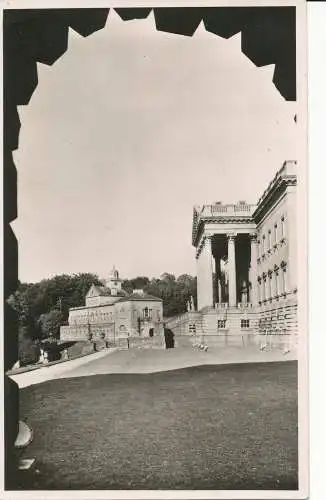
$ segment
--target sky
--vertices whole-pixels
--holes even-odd
[[[70,29],[67,52],[51,67],[38,63],[39,83],[28,105],[19,107],[21,126],[19,149],[13,154],[18,173],[18,218],[12,225],[19,244],[19,280],[33,282],[62,273],[94,272],[105,279],[114,264],[124,279],[142,275],[152,277],[167,272],[177,275],[188,273],[195,275],[195,249],[191,246],[192,207],[218,201],[234,203],[242,199],[254,204],[285,160],[296,159],[296,103],[286,102],[272,83],[274,66],[258,68],[241,52],[241,33],[227,40],[207,32],[201,23],[193,38],[156,31],[153,15],[144,20],[122,21],[111,8],[105,28],[84,39]]]

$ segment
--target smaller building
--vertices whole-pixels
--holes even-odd
[[[113,268],[108,279],[104,281],[103,285],[92,285],[85,297],[85,305],[69,309],[68,326],[62,326],[60,330],[60,339],[64,341],[84,341],[91,338],[95,340],[104,339],[114,344],[118,343],[119,339],[147,339],[152,339],[152,345],[157,338],[157,345],[164,343],[163,312],[163,306],[162,299],[146,293],[142,290],[134,290],[132,294],[127,294],[122,288],[122,281],[117,270]]]

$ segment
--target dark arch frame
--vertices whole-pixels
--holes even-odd
[[[8,306],[6,300],[18,287],[18,252],[17,241],[10,225],[17,218],[17,174],[12,154],[18,147],[20,125],[17,106],[27,104],[37,85],[37,61],[51,66],[67,49],[69,26],[85,37],[104,27],[110,9],[97,8],[85,9],[38,9],[20,10],[16,9],[4,10],[3,19],[3,101],[4,123],[3,146],[4,182],[3,186],[4,218],[4,370],[8,370],[18,358],[18,329],[16,313]],[[296,7],[174,7],[170,8],[119,8],[115,9],[122,20],[145,19],[153,9],[157,30],[189,36],[193,34],[202,20],[206,30],[224,38],[228,38],[240,32],[242,33],[242,52],[258,66],[275,64],[273,83],[286,100],[296,100]],[[5,378],[5,400],[6,470],[6,489],[10,482],[8,475],[10,451],[16,436],[18,419],[18,387]]]

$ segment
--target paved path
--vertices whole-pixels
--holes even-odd
[[[178,348],[165,350],[153,349],[134,349],[116,352],[112,355],[96,360],[62,374],[60,378],[87,376],[92,375],[114,373],[153,373],[157,372],[177,369],[206,364],[221,364],[253,362],[284,361],[296,359],[296,355],[289,353],[285,355],[280,352],[275,351],[267,352],[262,352],[256,349],[235,348],[223,348],[211,350],[207,352],[200,351],[189,348]]]
[[[78,369],[78,367],[85,366],[89,363],[96,363],[102,358],[106,357],[116,351],[116,349],[110,349],[110,350],[98,352],[69,361],[52,365],[45,366],[38,369],[10,376],[10,378],[16,382],[20,388],[25,387],[47,381],[48,380],[59,378],[67,374],[72,370]]]
[[[120,351],[116,349],[98,352],[84,357],[32,371],[11,376],[18,384],[20,388],[36,384],[53,379],[78,377],[114,373],[152,373],[177,369],[206,364],[220,364],[262,362],[284,361],[296,359],[295,353],[283,354],[279,351],[262,352],[257,349],[230,347],[210,349],[207,353],[189,348],[161,349],[133,349]]]

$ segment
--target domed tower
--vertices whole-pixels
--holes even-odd
[[[116,269],[114,265],[113,267],[106,282],[106,287],[110,289],[112,295],[117,295],[120,290],[121,292],[122,279],[119,278],[119,273],[117,269]]]

